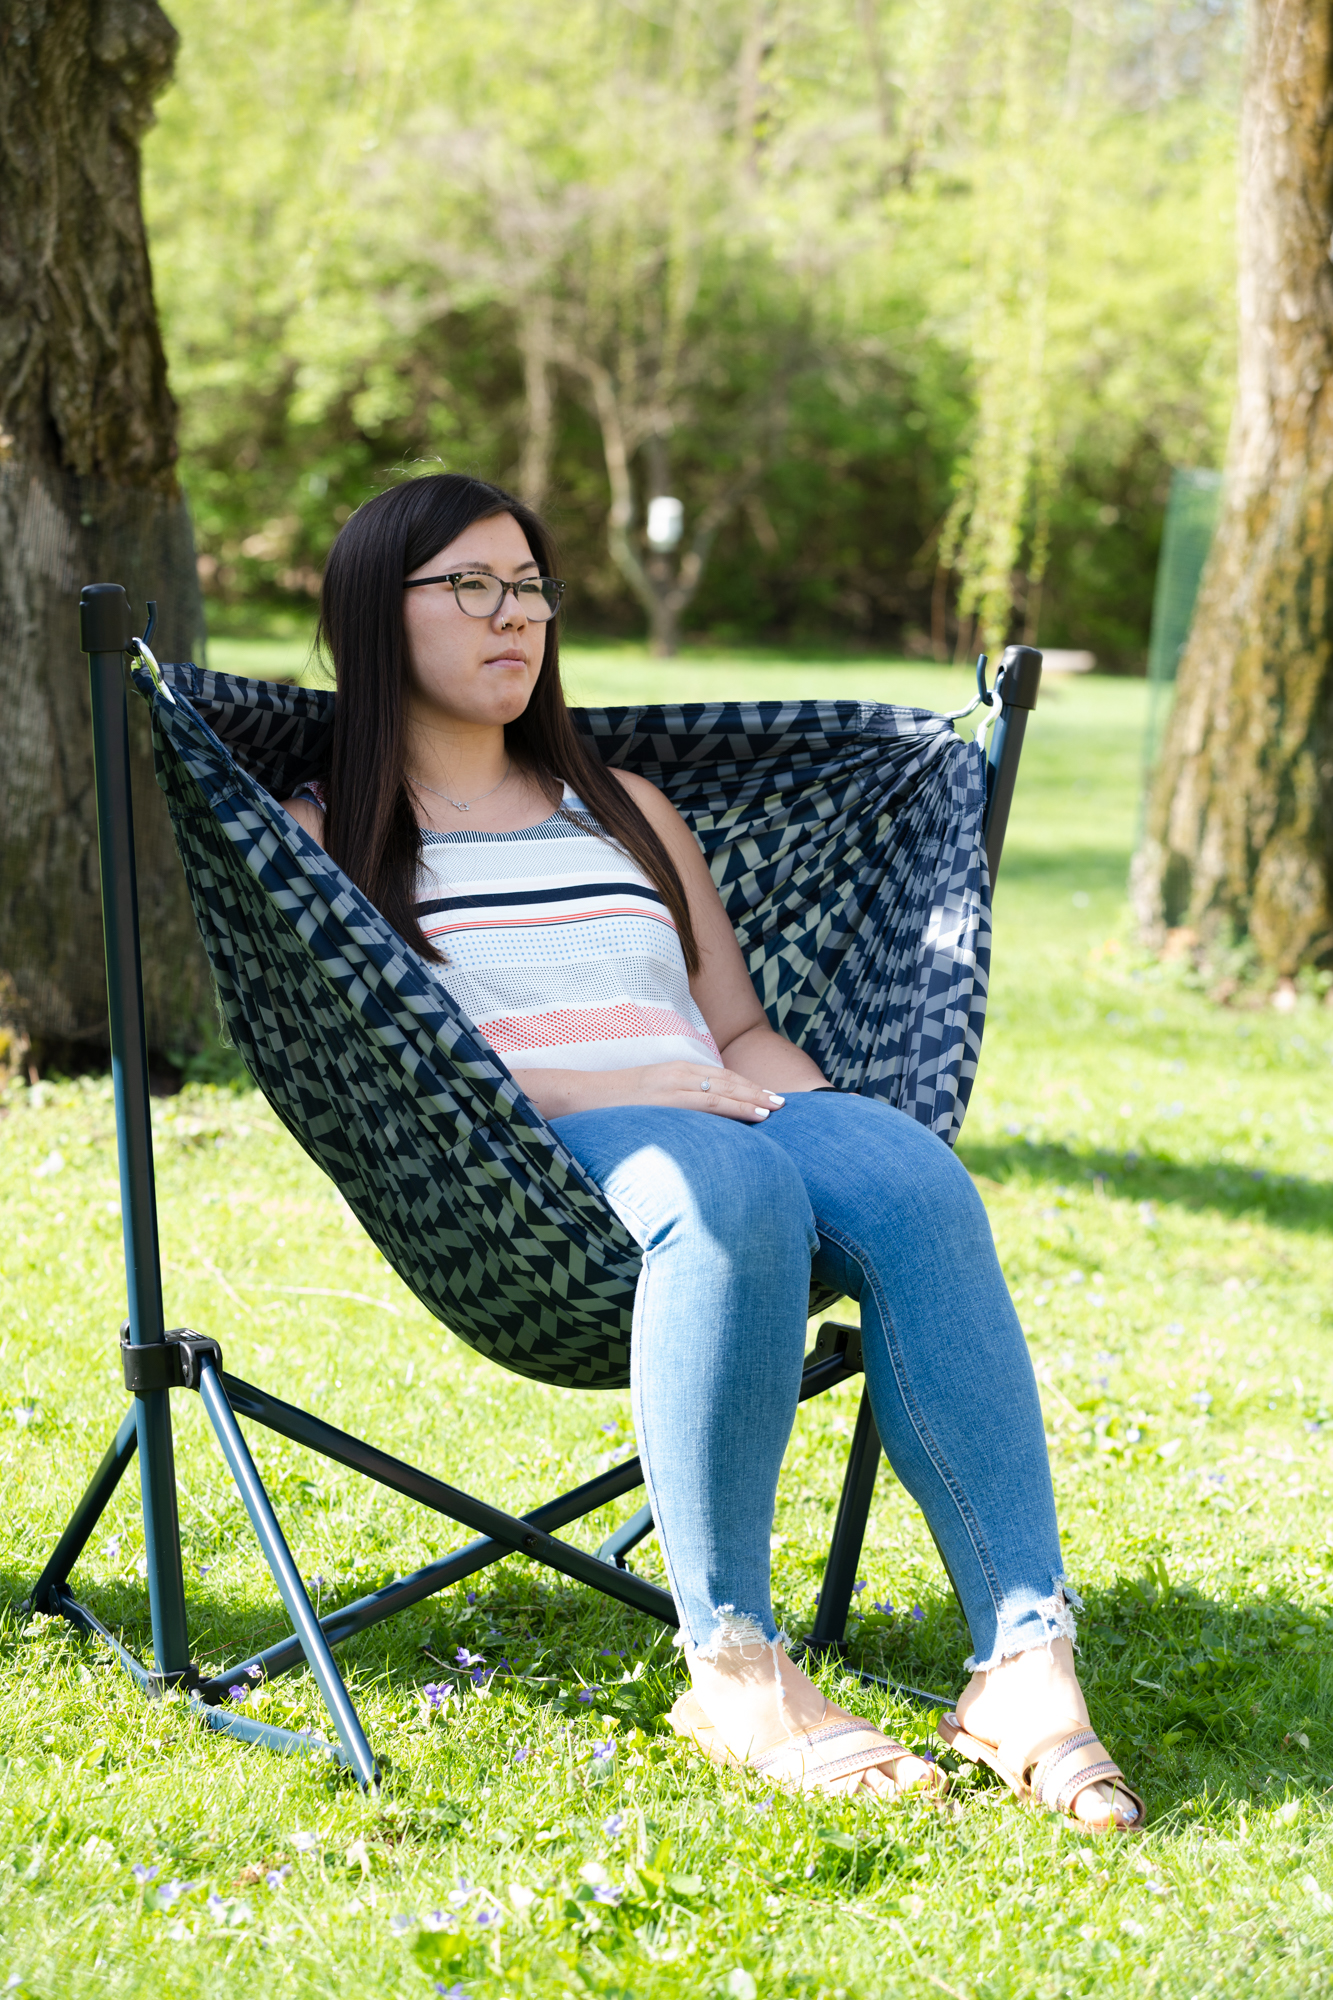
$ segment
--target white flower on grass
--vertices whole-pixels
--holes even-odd
[[[313,1832],[298,1830],[289,1835],[290,1843],[295,1851],[299,1853],[307,1853],[313,1851],[318,1845],[318,1836]]]

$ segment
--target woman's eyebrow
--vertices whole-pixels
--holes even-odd
[[[455,574],[483,574],[498,577],[500,573],[491,566],[480,562],[464,564]],[[519,565],[515,572],[516,576],[530,569],[540,572],[540,566],[535,559],[531,559]]]

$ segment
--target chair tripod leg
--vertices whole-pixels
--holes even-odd
[[[812,1652],[841,1649],[848,1612],[867,1525],[881,1449],[867,1390],[863,1390],[824,1576],[816,1619],[806,1646]]]
[[[199,1372],[199,1393],[253,1525],[288,1614],[305,1653],[354,1774],[364,1789],[379,1781],[379,1771],[356,1712],[335,1663],[326,1638],[308,1598],[280,1526],[212,1361],[203,1363]]]
[[[36,1611],[58,1615],[60,1607],[53,1600],[67,1581],[134,1454],[138,1444],[136,1406],[133,1402],[65,1529],[34,1588],[31,1601]]]
[[[645,1504],[598,1547],[597,1555],[600,1560],[613,1563],[621,1569],[626,1568],[624,1557],[653,1531],[655,1524],[651,1505]]]

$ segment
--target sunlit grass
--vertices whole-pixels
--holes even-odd
[[[957,1813],[794,1802],[702,1766],[659,1729],[680,1675],[670,1641],[646,1622],[513,1559],[344,1648],[342,1657],[374,1746],[392,1765],[384,1796],[367,1800],[332,1775],[209,1737],[177,1702],[143,1703],[99,1653],[56,1622],[10,1615],[3,1629],[0,1973],[32,1995],[475,1995],[792,1996],[1323,1993],[1330,1983],[1332,1714],[1329,1666],[1333,1014],[1304,998],[1293,1014],[1219,1009],[1131,944],[1122,893],[1134,824],[1143,688],[1098,680],[1049,689],[1034,720],[997,898],[994,991],[981,1077],[960,1151],[980,1183],[1040,1372],[1069,1572],[1085,1596],[1083,1671],[1103,1734],[1148,1797],[1153,1824],[1142,1842],[1100,1842],[1018,1809],[988,1784],[963,1783]],[[627,1398],[541,1390],[473,1358],[429,1319],[364,1238],[343,1204],[253,1093],[195,1086],[154,1106],[169,1318],[216,1334],[231,1368],[517,1511],[629,1449]],[[21,1600],[121,1412],[115,1331],[124,1310],[112,1108],[105,1082],[14,1090],[1,1121],[0,1452],[6,1484],[5,1599]],[[301,1563],[326,1608],[457,1544],[463,1533],[256,1431],[251,1438]],[[280,1634],[281,1614],[196,1403],[177,1398],[182,1529],[196,1658],[211,1670]],[[871,1668],[947,1693],[959,1687],[964,1633],[928,1535],[901,1489],[882,1472],[856,1601],[894,1606],[860,1620],[853,1649]],[[958,706],[968,677],[935,667],[747,659],[667,662],[595,648],[571,660],[575,695],[592,700],[832,692]],[[775,1522],[775,1594],[789,1631],[808,1626],[857,1400],[851,1386],[801,1413]],[[89,1601],[141,1648],[147,1637],[132,1479],[76,1572]],[[304,1674],[276,1682],[258,1699],[271,1720],[327,1727]],[[920,1740],[930,1715],[861,1690],[829,1669],[829,1690]],[[514,1669],[477,1688],[455,1665],[459,1647]],[[432,1712],[420,1690],[454,1680],[462,1698]],[[570,1532],[595,1547],[611,1513]],[[661,1576],[653,1542],[634,1561]]]

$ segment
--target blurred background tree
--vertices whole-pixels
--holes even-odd
[[[179,1],[182,59],[147,152],[146,198],[167,347],[184,412],[183,459],[214,630],[307,619],[327,544],[353,505],[421,459],[476,469],[544,497],[562,541],[577,631],[734,639],[844,639],[947,657],[1018,635],[1092,648],[1107,667],[1142,670],[1162,512],[1172,465],[1220,462],[1233,370],[1233,192],[1240,35],[1234,0],[1032,0],[644,0],[570,0],[556,12],[519,0],[479,16],[454,0]],[[648,501],[667,493],[683,502],[683,536],[674,554],[646,542]]]
[[[87,672],[79,652],[78,593],[83,581],[122,580],[142,613],[149,592],[163,600],[162,650],[187,653],[200,642],[203,622],[189,517],[177,477],[176,407],[168,388],[139,199],[140,141],[171,72],[178,37],[154,0],[11,0],[0,28],[0,610],[0,1037],[0,1076],[27,1045],[35,1064],[77,1065],[105,1054],[107,1037]],[[211,986],[162,798],[153,778],[146,715],[133,716],[131,738],[140,900],[156,946],[144,963],[145,999],[154,1049],[193,1045],[212,1012]]]

